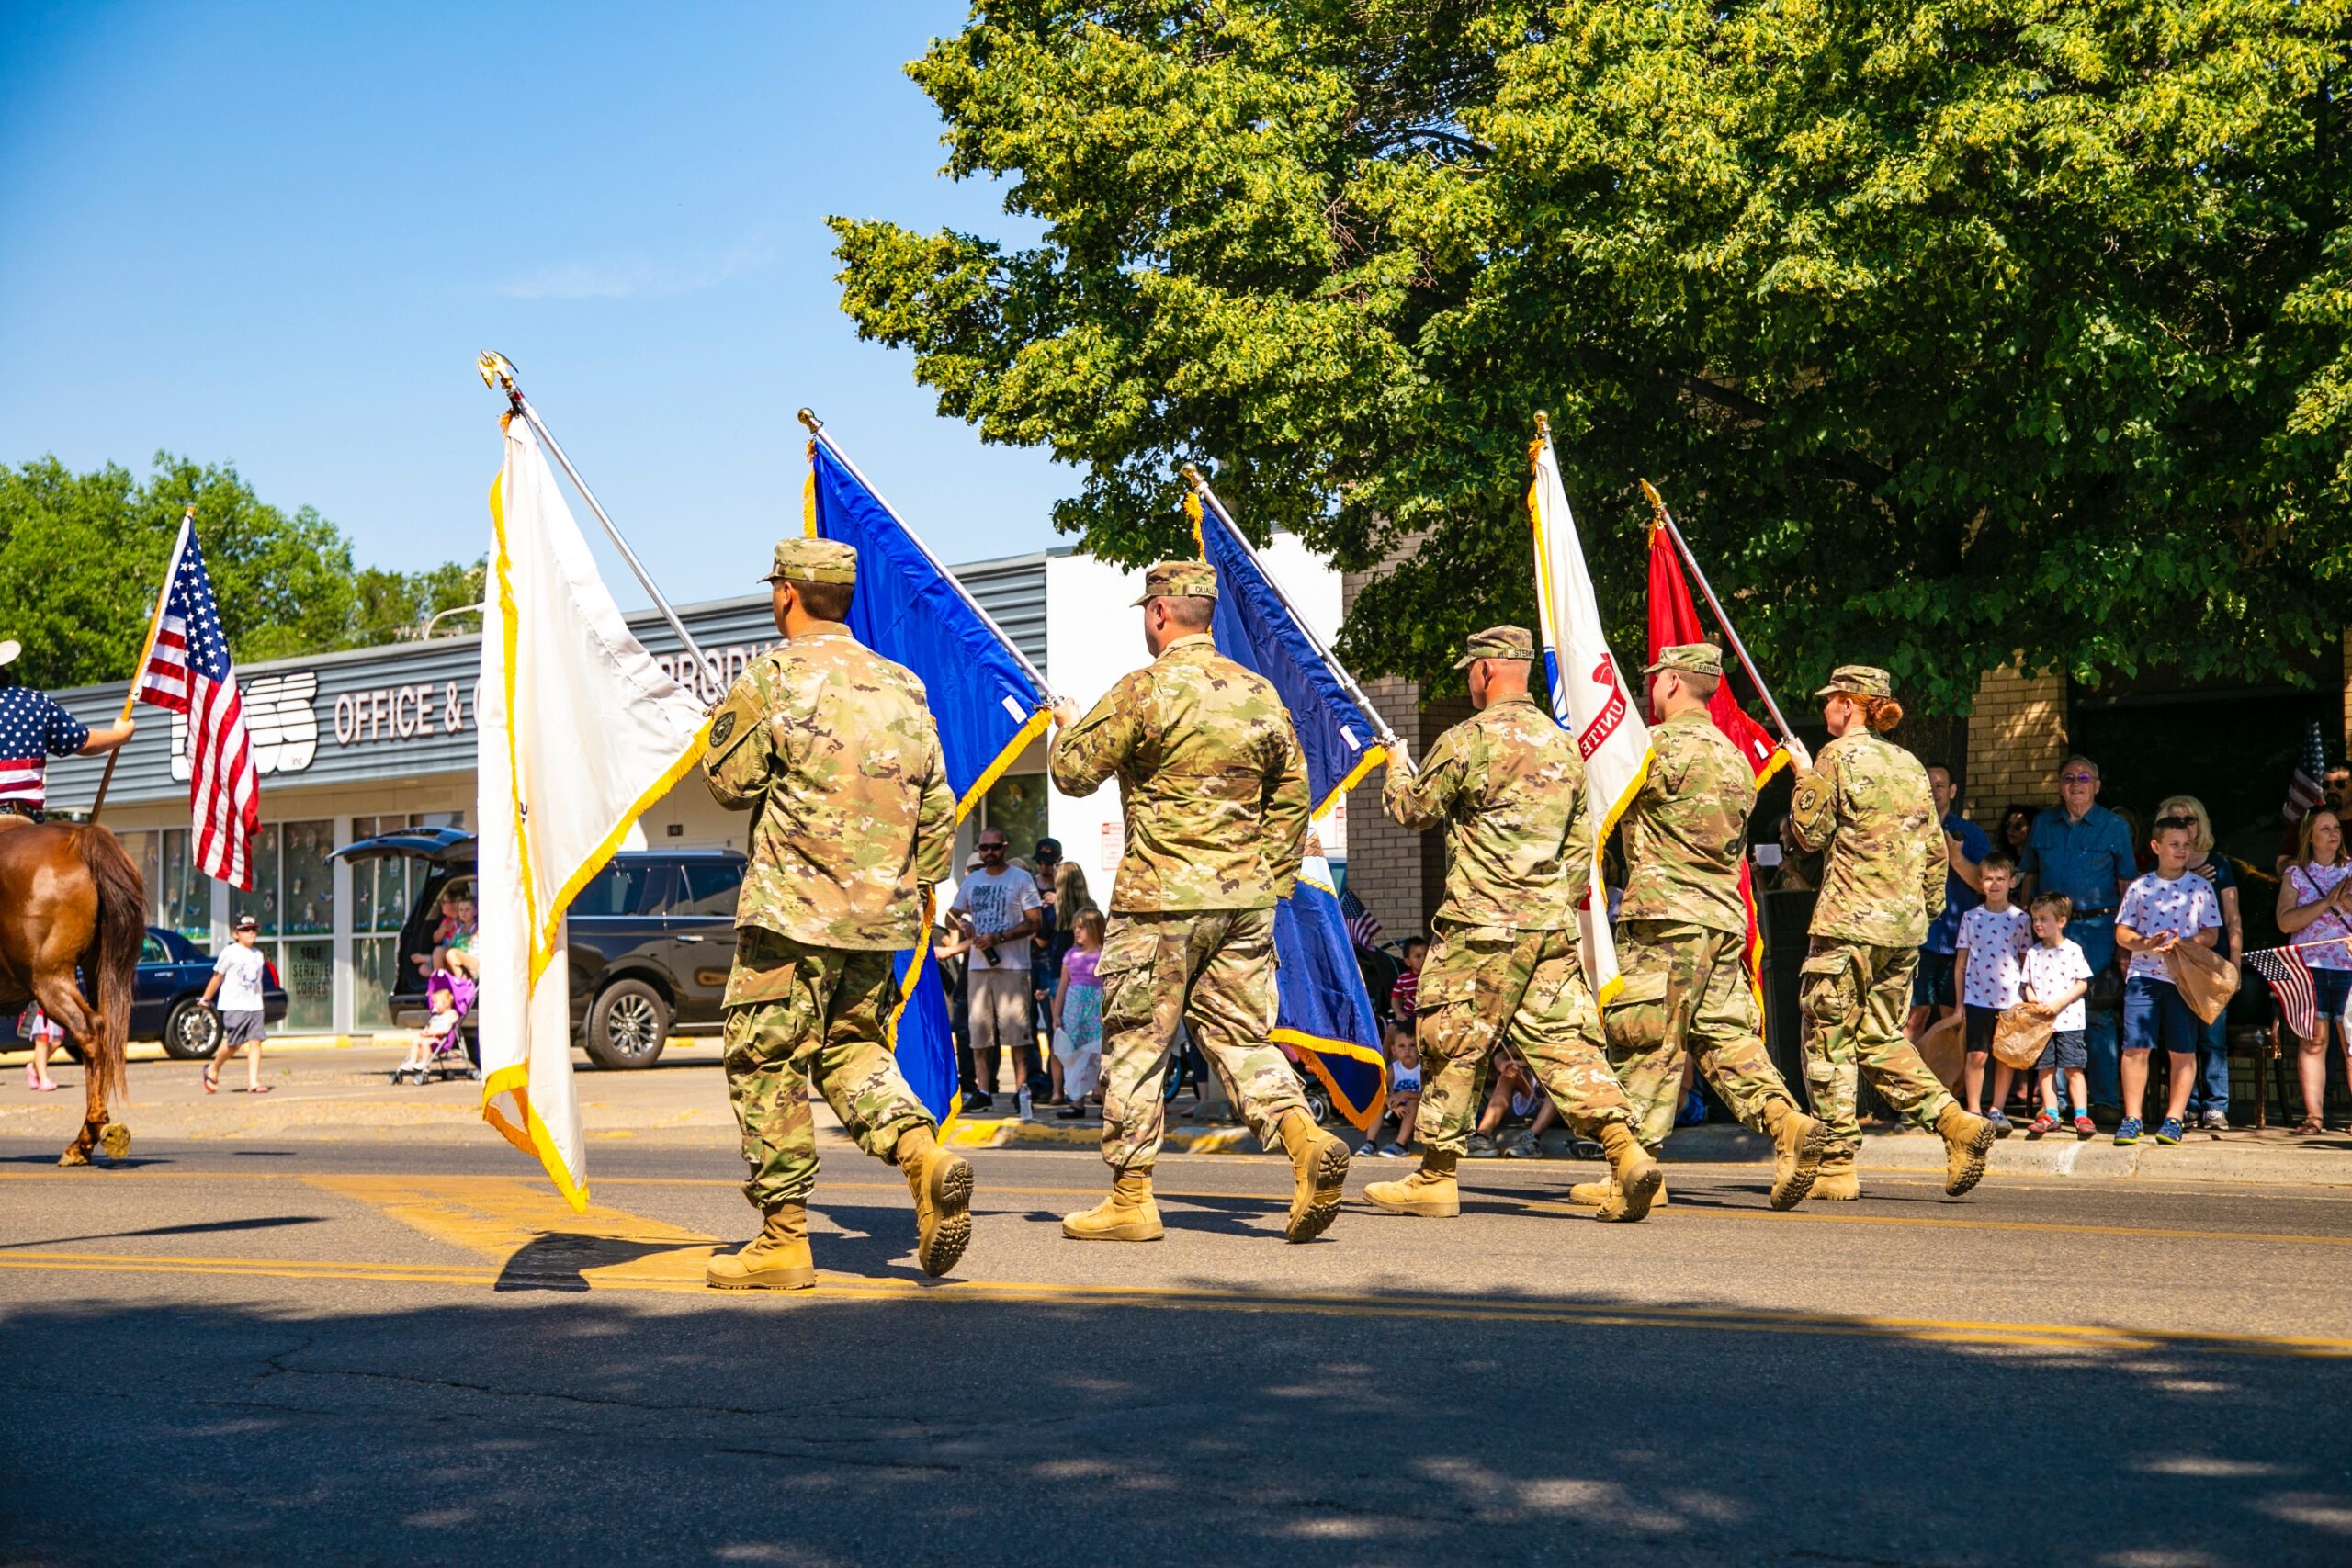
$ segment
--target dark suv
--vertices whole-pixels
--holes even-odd
[[[672,1032],[707,1032],[721,1024],[723,994],[736,947],[735,911],[744,867],[743,856],[729,851],[647,851],[619,852],[573,901],[566,922],[573,1027],[589,1056],[601,1067],[642,1068],[657,1061]],[[413,957],[430,953],[442,900],[452,894],[471,894],[477,867],[473,835],[451,829],[419,829],[359,841],[336,852],[339,858],[356,862],[400,854],[420,860],[429,870],[418,885],[400,937],[399,986],[390,996],[390,1013],[398,1027],[419,1027],[425,1018],[424,976]]]

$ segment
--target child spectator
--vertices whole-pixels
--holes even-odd
[[[34,1004],[22,1013],[17,1021],[17,1028],[29,1043],[30,1051],[26,1066],[27,1089],[38,1092],[54,1092],[58,1086],[46,1071],[52,1051],[62,1048],[66,1035],[63,1028],[50,1020],[39,1004]]]
[[[460,1015],[453,977],[446,974],[435,974],[428,983],[428,1021],[414,1041],[408,1057],[394,1070],[390,1080],[397,1085],[413,1073],[416,1083],[422,1087],[432,1066],[436,1046],[445,1045],[459,1026]]]
[[[2053,1032],[2036,1066],[2043,1108],[2030,1129],[2029,1138],[2038,1138],[2061,1127],[2069,1118],[2078,1139],[2090,1139],[2097,1130],[2089,1113],[2086,998],[2093,972],[2080,946],[2065,936],[2073,910],[2072,900],[2064,894],[2043,894],[2031,901],[2031,923],[2036,942],[2022,958],[2024,1003],[2052,1018]],[[2063,1073],[2068,1099],[2060,1100],[2060,1077]],[[2071,1118],[2061,1114],[2070,1107]]]
[[[2223,919],[2212,886],[2186,869],[2197,853],[2197,823],[2185,816],[2166,816],[2155,821],[2150,840],[2156,867],[2130,885],[2118,908],[2116,930],[2117,945],[2132,954],[2123,998],[2120,1073],[2124,1117],[2114,1137],[2119,1145],[2138,1142],[2150,1054],[2160,1043],[2168,1054],[2170,1069],[2166,1114],[2154,1135],[2159,1144],[2178,1145],[2188,1095],[2195,1083],[2196,1051],[2202,1024],[2177,990],[2163,954],[2184,939],[2210,948],[2215,945]]]
[[[1517,1158],[1540,1157],[1540,1136],[1556,1116],[1555,1107],[1523,1059],[1513,1049],[1498,1050],[1493,1059],[1496,1070],[1492,1089],[1467,1145],[1467,1156],[1474,1158],[1506,1156]],[[1506,1122],[1523,1121],[1530,1123],[1508,1138],[1497,1138]]]
[[[266,1094],[272,1087],[260,1082],[262,1046],[265,1034],[265,987],[267,976],[266,962],[257,948],[257,919],[250,914],[239,917],[233,930],[233,943],[216,957],[215,970],[202,996],[203,1004],[212,1006],[217,996],[224,1028],[223,1042],[202,1072],[204,1092],[217,1093],[221,1070],[241,1046],[247,1047],[248,1094]]]
[[[1957,931],[1953,987],[1965,1010],[1965,1089],[1967,1111],[1989,1119],[1998,1136],[2007,1137],[2013,1128],[2004,1110],[2014,1071],[2006,1064],[1996,1065],[1989,1109],[1985,1108],[1984,1079],[1999,1015],[2018,1004],[2023,976],[2021,959],[2034,941],[2030,915],[2009,903],[2016,866],[2005,852],[1988,852],[1979,864],[1983,902],[1962,916]]]
[[[1102,989],[1098,971],[1106,923],[1102,910],[1090,907],[1077,913],[1072,927],[1074,944],[1064,956],[1057,987],[1052,1004],[1055,1055],[1068,1104],[1057,1113],[1060,1119],[1076,1119],[1085,1114],[1088,1100],[1099,1086],[1102,1032]]]
[[[1388,1076],[1389,1089],[1382,1120],[1376,1120],[1355,1152],[1358,1156],[1404,1157],[1415,1136],[1418,1106],[1421,1089],[1421,1067],[1415,1039],[1409,1031],[1392,1033]],[[1386,1120],[1394,1119],[1397,1128],[1395,1137],[1383,1146],[1378,1139]]]
[[[1419,975],[1426,959],[1429,944],[1426,939],[1417,936],[1407,939],[1400,949],[1403,969],[1390,990],[1389,1002],[1394,1028],[1409,1037],[1414,1032]]]

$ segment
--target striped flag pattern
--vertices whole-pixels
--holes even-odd
[[[2347,939],[2338,938],[2324,942],[2253,951],[2244,954],[2243,964],[2262,976],[2270,987],[2283,1023],[2300,1041],[2314,1040],[2318,1025],[2312,973],[2303,954],[2318,949],[2345,947]]]
[[[195,860],[204,873],[243,891],[254,888],[252,845],[259,826],[257,773],[230,651],[192,523],[184,521],[175,548],[155,643],[137,688],[138,700],[187,716]]]
[[[2325,771],[2325,747],[2321,725],[2314,720],[2311,725],[2305,746],[2291,773],[2281,813],[2282,819],[2290,826],[2299,824],[2305,814],[2323,800],[2322,780]]]
[[[1375,948],[1382,928],[1380,923],[1351,888],[1342,887],[1338,901],[1343,921],[1351,940],[1357,946],[1368,949]]]

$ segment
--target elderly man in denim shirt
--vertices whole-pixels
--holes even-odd
[[[2139,873],[2129,829],[2121,817],[2095,804],[2102,784],[2097,764],[2077,755],[2067,760],[2059,774],[2061,806],[2041,811],[2031,827],[2022,860],[2023,902],[2042,892],[2064,894],[2075,906],[2066,935],[2079,946],[2095,975],[2109,966],[2115,954],[2114,920],[2121,895]],[[2089,1091],[2094,1105],[2116,1109],[2120,1103],[2118,1023],[2116,1011],[2093,1010],[2087,1017]]]

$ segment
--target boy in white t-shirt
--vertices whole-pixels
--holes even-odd
[[[260,1081],[262,1043],[266,1032],[265,1010],[266,960],[257,949],[258,924],[254,917],[245,914],[234,923],[234,943],[220,954],[201,1000],[209,1007],[217,996],[224,1030],[222,1043],[204,1069],[203,1083],[206,1093],[217,1092],[220,1070],[242,1045],[248,1046],[248,1094],[270,1093],[270,1088]]]
[[[2030,916],[2008,901],[2015,881],[2014,861],[1996,851],[1980,861],[1982,905],[1962,914],[1959,927],[1953,984],[1965,1012],[1964,1089],[1968,1111],[1985,1116],[2001,1138],[2013,1131],[2003,1109],[2008,1096],[2014,1070],[2006,1065],[1996,1066],[1989,1110],[1984,1109],[1984,1080],[1995,1032],[2001,1013],[2018,1004],[2023,976],[2020,960],[2032,942]]]
[[[2122,1007],[2120,1074],[2125,1116],[2113,1139],[2120,1145],[2138,1142],[2150,1052],[2161,1044],[2171,1057],[2167,1114],[2154,1135],[2160,1144],[2179,1144],[2188,1095],[2196,1083],[2196,1051],[2204,1026],[2177,988],[2164,953],[2184,940],[2212,948],[2222,923],[2219,899],[2210,882],[2187,869],[2199,852],[2199,826],[2193,818],[2168,815],[2154,822],[2151,846],[2156,855],[2158,868],[2132,883],[2118,907],[2115,930],[2119,948],[2131,953]]]
[[[2021,958],[2023,1004],[2052,1017],[2053,1032],[2036,1066],[2043,1108],[2027,1133],[2035,1140],[2071,1122],[2078,1139],[2089,1139],[2097,1132],[2088,1110],[2086,996],[2093,972],[2080,946],[2065,936],[2073,908],[2069,897],[2052,893],[2035,897],[2030,908],[2035,944]],[[2061,1101],[2059,1079],[2063,1071],[2069,1100]]]

